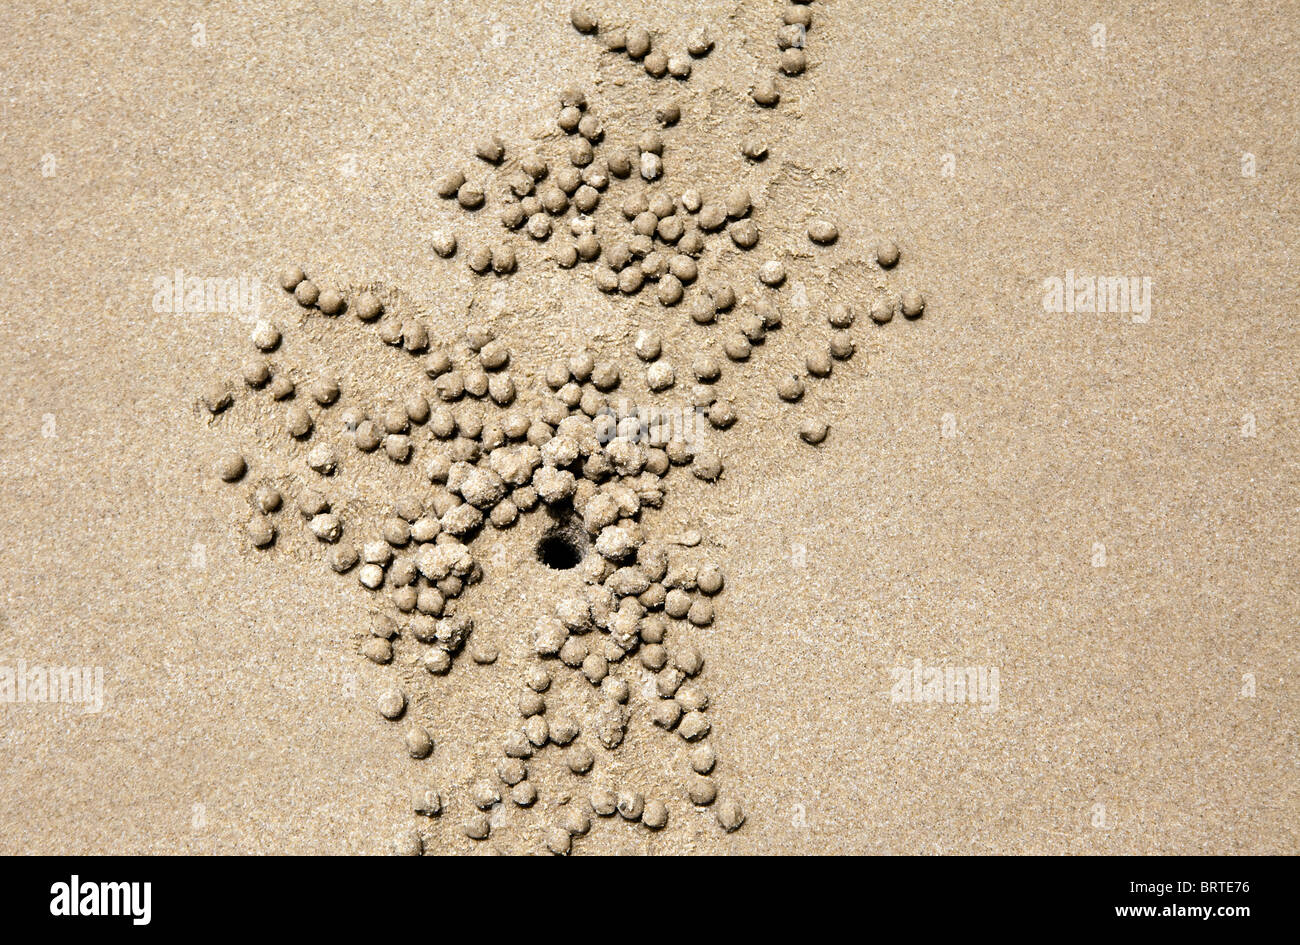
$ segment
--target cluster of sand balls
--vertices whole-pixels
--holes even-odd
[[[242,396],[265,396],[281,412],[283,439],[305,468],[294,486],[265,479],[250,484],[248,540],[255,548],[272,549],[282,528],[298,519],[333,571],[352,575],[385,609],[359,647],[362,657],[380,666],[394,663],[397,646],[433,676],[450,673],[462,652],[483,667],[497,663],[497,650],[477,639],[462,595],[486,574],[470,547],[485,528],[509,529],[528,513],[546,509],[553,524],[549,536],[580,558],[582,590],[555,602],[534,626],[530,659],[516,694],[519,723],[502,734],[495,775],[470,785],[465,801],[424,783],[413,792],[412,812],[425,818],[464,809],[459,831],[474,841],[489,838],[500,806],[547,811],[546,848],[563,855],[603,817],[662,830],[681,799],[647,796],[633,783],[611,783],[597,752],[614,752],[640,717],[677,740],[686,758],[686,809],[710,810],[722,831],[736,830],[745,820],[740,802],[719,792],[703,657],[678,631],[712,626],[725,581],[719,569],[678,560],[645,529],[641,512],[662,507],[673,468],[689,467],[696,478],[713,483],[724,473],[719,452],[654,422],[654,407],[618,399],[627,366],[583,348],[536,375],[514,375],[512,350],[486,326],[463,326],[450,341],[438,341],[422,319],[390,311],[374,292],[345,293],[320,286],[295,265],[281,272],[280,284],[307,313],[367,324],[384,346],[419,360],[422,383],[364,404],[334,376],[296,380],[274,357],[282,339],[274,325],[259,325],[240,382],[214,382],[200,400],[215,421]],[[590,263],[596,288],[615,296],[633,296],[652,285],[661,306],[681,306],[690,321],[722,335],[678,370],[665,354],[663,338],[650,327],[637,332],[632,350],[653,395],[687,380],[689,402],[719,431],[737,423],[736,407],[716,390],[727,362],[746,362],[783,323],[780,301],[790,257],[774,253],[751,269],[752,288],[741,299],[726,280],[701,274],[698,263],[710,239],[721,236],[743,252],[760,242],[751,194],[739,182],[710,200],[695,188],[665,189],[662,136],[649,130],[630,148],[616,148],[581,91],[563,91],[556,120],[564,155],[510,154],[500,137],[485,137],[474,149],[478,159],[508,179],[497,204],[503,229],[552,246],[552,257],[562,269]],[[413,484],[372,522],[336,507],[329,494],[340,469],[372,453],[412,472]],[[830,332],[774,383],[779,401],[792,404],[854,354],[854,306],[845,301],[826,312]],[[432,726],[414,718],[411,696],[398,686],[386,688],[375,702],[381,716],[399,726],[406,754],[421,762],[437,752]],[[642,61],[655,54],[649,35],[640,29],[601,31],[594,17],[575,9],[573,26]],[[876,325],[922,315],[925,298],[911,289],[874,297],[865,308]],[[472,213],[488,205],[486,189],[456,169],[437,181],[437,193]],[[569,776],[601,783],[577,793],[537,783],[528,766],[543,752],[557,754]],[[551,698],[558,674],[570,674],[592,689],[598,708],[579,719]],[[518,265],[514,245],[503,242],[466,252],[472,271],[508,275]],[[811,20],[805,5],[788,7],[777,43],[793,64]],[[624,197],[612,225],[598,233],[593,217],[614,178],[641,183]],[[229,450],[218,456],[214,472],[223,483],[251,481],[248,457]],[[808,241],[825,248],[841,238],[836,222],[818,217],[806,223]],[[654,680],[646,713],[631,711],[640,691],[629,685],[629,669]],[[826,421],[808,418],[797,431],[804,443],[820,445],[829,435]],[[899,264],[898,245],[884,239],[874,250],[881,271]],[[437,232],[432,247],[444,259],[458,254],[456,236]],[[662,129],[680,122],[681,108],[673,101],[655,112]],[[688,55],[706,56],[713,43],[702,30],[691,36]],[[424,852],[417,830],[399,837],[399,852]],[[747,141],[745,156],[761,161],[766,146]]]
[[[782,25],[777,29],[776,44],[779,54],[773,74],[758,79],[749,92],[754,103],[764,108],[774,108],[782,100],[777,75],[792,77],[801,76],[807,68],[806,41],[807,33],[812,27],[813,18],[809,5],[813,0],[796,0],[784,9],[782,16]]]
[[[641,64],[646,74],[655,79],[671,78],[684,81],[692,75],[693,60],[705,57],[712,51],[714,44],[709,31],[702,27],[691,31],[684,51],[667,52],[657,47],[653,36],[645,27],[637,25],[616,28],[602,27],[597,16],[587,6],[579,5],[571,9],[570,20],[577,32],[599,37],[609,52],[625,54],[630,61]]]
[[[485,327],[471,327],[453,345],[435,346],[420,321],[399,317],[368,292],[351,299],[318,290],[298,266],[281,273],[281,285],[305,310],[332,318],[348,313],[373,328],[380,342],[421,359],[429,386],[371,411],[344,405],[339,380],[321,376],[270,399],[285,402],[286,434],[307,447],[305,482],[293,503],[335,572],[354,572],[368,592],[387,593],[395,618],[378,619],[360,649],[362,657],[381,665],[393,662],[395,639],[405,636],[423,647],[422,664],[430,674],[445,675],[473,637],[473,619],[454,610],[462,591],[484,576],[468,546],[484,527],[508,528],[525,512],[547,507],[592,549],[581,571],[588,593],[559,603],[534,641],[537,664],[526,676],[519,701],[521,727],[505,737],[498,773],[512,805],[531,808],[539,794],[527,777],[526,760],[549,745],[563,751],[569,772],[584,777],[597,767],[577,720],[546,713],[552,661],[579,674],[604,697],[590,732],[592,742],[609,752],[621,745],[628,723],[629,685],[614,672],[615,665],[633,655],[656,675],[660,704],[653,713],[654,724],[693,745],[688,801],[703,808],[718,796],[709,776],[716,761],[707,743],[709,698],[697,685],[704,658],[693,647],[665,648],[673,620],[706,627],[715,619],[712,597],[722,590],[721,572],[670,565],[664,546],[648,542],[638,519],[642,508],[660,508],[671,468],[689,464],[701,480],[721,475],[721,457],[649,424],[641,407],[608,402],[621,383],[621,369],[584,349],[546,370],[547,396],[534,411],[508,410],[515,396],[510,350]],[[374,532],[345,518],[329,499],[329,483],[352,454],[374,452],[382,445],[392,461],[415,466],[428,483],[399,496]],[[548,834],[547,848],[561,854],[590,826],[586,808],[599,817],[617,814],[655,831],[668,824],[669,802],[630,790],[599,788],[585,805],[567,804]],[[410,719],[408,694],[392,686],[375,702],[381,717],[401,725],[404,749],[415,760],[428,759],[437,747],[430,727]],[[253,333],[257,355],[243,367],[248,393],[269,392],[274,378],[289,376],[266,358],[280,343],[279,331],[266,324]],[[271,516],[281,514],[286,503],[279,488],[262,483],[248,497],[257,511],[247,530],[253,546],[266,549],[276,542]],[[483,810],[503,801],[500,791],[489,783],[472,791],[476,812],[463,823],[464,836],[483,840],[492,825]],[[248,474],[247,460],[235,451],[221,454],[215,472],[224,482],[241,482]],[[204,392],[202,402],[214,417],[235,403],[229,383],[217,382]],[[744,819],[739,802],[728,798],[714,808],[720,827],[733,831]],[[444,803],[438,790],[420,789],[415,812],[439,816]],[[475,663],[492,664],[497,653],[468,646]],[[458,408],[477,397],[495,417]],[[423,850],[417,834],[402,841],[407,853]],[[323,423],[323,413],[335,410],[341,423]]]

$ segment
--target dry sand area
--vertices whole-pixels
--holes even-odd
[[[163,853],[1295,853],[1297,849],[1297,291],[1300,20],[1292,3],[1020,4],[589,0],[596,31],[575,29],[569,3],[318,2],[296,4],[48,4],[0,9],[0,177],[4,182],[0,296],[0,853]],[[702,418],[698,429],[648,443],[633,411],[656,406]],[[176,279],[242,285],[247,311],[202,293],[176,307]],[[545,541],[573,541],[576,568],[538,557]],[[317,291],[281,288],[298,265]]]

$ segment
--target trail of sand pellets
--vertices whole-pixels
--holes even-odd
[[[637,70],[673,88],[652,110],[628,111],[614,82],[607,101],[567,88],[556,96],[554,125],[525,146],[493,134],[437,172],[431,200],[455,201],[466,225],[430,234],[435,264],[467,266],[489,285],[543,268],[572,275],[565,291],[578,299],[601,293],[676,314],[697,334],[692,351],[673,350],[650,318],[622,350],[586,346],[551,364],[529,364],[530,339],[501,337],[470,299],[460,313],[415,312],[396,285],[351,285],[345,275],[285,267],[278,279],[298,314],[259,325],[239,377],[215,379],[201,397],[214,432],[246,445],[221,452],[214,469],[220,479],[247,491],[249,553],[273,555],[289,546],[313,548],[313,556],[374,600],[375,618],[359,657],[393,669],[393,683],[376,696],[377,725],[395,726],[416,773],[411,827],[395,841],[399,853],[445,848],[451,833],[479,842],[491,837],[507,807],[535,818],[546,850],[565,855],[602,820],[657,832],[682,812],[707,810],[724,834],[741,829],[747,815],[712,744],[707,653],[680,638],[682,627],[707,628],[726,617],[727,582],[718,563],[698,560],[699,535],[658,535],[645,514],[672,501],[673,485],[688,473],[708,484],[733,474],[725,464],[728,437],[780,433],[814,448],[834,448],[836,435],[816,414],[751,431],[718,384],[734,364],[761,360],[770,334],[797,332],[803,360],[766,364],[773,404],[806,404],[855,361],[855,330],[882,330],[899,312],[911,320],[924,312],[921,294],[891,288],[900,249],[890,240],[835,263],[858,290],[789,325],[791,269],[840,242],[840,227],[823,212],[809,211],[796,246],[773,246],[763,205],[740,179],[720,186],[675,170],[676,148],[690,147],[680,127],[703,109],[690,87],[691,68],[715,49],[709,30],[695,27],[680,49],[667,48],[638,24],[609,24],[582,7],[571,16],[611,74]],[[453,680],[470,665],[494,671],[501,653],[480,633],[471,590],[479,582],[511,582],[512,567],[476,556],[476,539],[490,530],[511,530],[534,516],[542,523],[531,552],[549,568],[572,574],[571,591],[537,614],[516,688],[516,725],[475,735],[500,745],[495,768],[454,789],[439,780],[437,715],[417,707],[413,696],[435,676]],[[795,81],[814,65],[806,40],[814,25],[809,4],[795,4],[774,23],[773,66],[727,106],[755,113],[754,132],[736,147],[755,166],[786,145],[779,132],[782,81]],[[634,775],[606,775],[635,718],[661,730],[676,754],[677,792],[648,797]],[[310,349],[331,334],[375,358],[415,364],[404,389],[385,388],[367,377],[338,377]],[[375,485],[342,501],[334,487],[345,470]],[[580,680],[593,699],[559,699],[560,680]],[[621,127],[643,123],[635,136],[609,132],[601,112],[605,101]],[[534,763],[545,754],[561,759],[540,776]]]

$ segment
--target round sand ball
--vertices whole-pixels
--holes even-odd
[[[590,793],[589,800],[593,812],[602,817],[610,817],[617,811],[619,798],[609,788],[597,787]]]
[[[568,833],[574,836],[584,836],[589,832],[591,825],[591,819],[585,805],[578,802],[566,804],[561,816],[561,824]]]
[[[274,525],[267,516],[259,514],[252,517],[249,522],[246,529],[251,543],[258,548],[265,548],[270,546],[276,538],[276,530]]]
[[[701,229],[707,232],[712,232],[721,228],[726,223],[726,209],[724,204],[716,202],[704,203],[699,212],[697,221]]]
[[[440,814],[443,808],[443,802],[440,793],[434,789],[424,788],[417,788],[412,793],[412,808],[414,813],[424,816],[434,817]]]
[[[406,696],[397,688],[388,688],[378,697],[377,708],[383,717],[390,720],[395,720],[402,715],[406,707]]]
[[[312,386],[310,392],[312,399],[322,406],[330,406],[338,400],[340,393],[339,384],[332,378],[319,378]]]
[[[668,101],[655,107],[655,117],[661,126],[666,127],[670,127],[676,124],[680,121],[682,113],[680,105],[675,101]]]
[[[652,44],[651,36],[644,27],[631,27],[626,32],[625,41],[627,55],[634,60],[641,60],[650,52]]]
[[[829,351],[818,350],[809,353],[805,359],[805,365],[808,372],[811,376],[822,378],[828,376],[832,369],[832,363]]]
[[[715,564],[709,564],[698,570],[697,575],[697,586],[702,593],[712,596],[720,592],[724,585],[724,577],[720,568]],[[693,674],[688,672],[688,676]]]
[[[517,260],[514,248],[507,245],[500,245],[493,248],[491,255],[492,269],[498,275],[512,273],[516,270]]]
[[[358,555],[350,542],[343,542],[338,545],[330,552],[329,565],[336,573],[344,573],[351,569],[358,562]]]
[[[470,798],[473,804],[480,810],[487,810],[501,802],[501,796],[496,786],[484,778],[474,783],[470,789]]]
[[[323,513],[313,517],[310,521],[309,526],[312,532],[318,540],[331,543],[338,540],[342,532],[342,524],[338,517],[331,513]]]
[[[851,307],[845,303],[836,303],[830,310],[827,317],[830,325],[837,329],[846,329],[852,326],[854,321],[854,313]]]
[[[328,316],[335,316],[341,313],[345,306],[345,301],[341,293],[332,289],[328,289],[321,292],[318,299],[317,306],[322,313]]]
[[[751,137],[743,140],[741,144],[741,152],[744,157],[751,161],[758,162],[766,159],[768,155],[768,148],[765,142],[760,139]]]
[[[234,400],[226,384],[219,381],[215,381],[206,387],[201,399],[207,410],[212,414],[216,414],[228,408]]]
[[[660,392],[673,386],[675,382],[675,370],[671,364],[665,361],[659,361],[649,366],[646,372],[647,385],[652,391]]]
[[[472,271],[478,274],[484,274],[491,268],[492,260],[491,250],[484,246],[478,246],[471,250],[467,257],[467,264]]]
[[[704,27],[697,27],[687,37],[687,50],[689,54],[697,58],[707,56],[714,46],[714,42],[708,30]]]
[[[783,283],[786,277],[785,266],[778,260],[769,260],[761,265],[758,272],[759,281],[770,287],[776,287]]]
[[[478,815],[471,815],[464,823],[462,829],[466,837],[472,840],[479,841],[487,839],[490,834],[490,822],[486,816]]]
[[[882,268],[890,268],[897,264],[900,254],[897,244],[892,240],[885,239],[878,243],[876,249],[877,261]]]
[[[706,626],[712,623],[714,615],[712,605],[708,600],[700,599],[692,603],[686,615],[689,622],[696,626]],[[694,469],[698,469],[699,461],[698,457]]]
[[[439,229],[432,234],[431,245],[435,253],[442,258],[448,258],[455,254],[458,245],[455,235]],[[371,318],[362,320],[369,321],[378,316],[378,312]]]
[[[634,345],[634,349],[638,357],[645,361],[654,361],[659,357],[662,351],[662,339],[658,332],[643,329],[638,332]]]
[[[282,269],[279,276],[280,284],[285,291],[292,292],[306,277],[304,272],[300,266],[292,265]]]
[[[476,144],[475,153],[479,158],[492,164],[498,164],[502,161],[505,151],[503,143],[499,137],[494,134],[481,140]]]
[[[838,227],[832,222],[822,219],[814,219],[808,225],[807,232],[809,239],[815,243],[826,245],[834,243],[838,239],[839,233]]]
[[[649,829],[657,831],[663,829],[668,823],[668,810],[665,804],[657,799],[651,799],[646,802],[642,812],[641,821]]]
[[[257,488],[253,495],[254,503],[261,512],[269,514],[278,510],[282,504],[282,495],[276,488],[268,484],[263,484]]]
[[[763,107],[773,107],[780,102],[780,92],[774,77],[766,77],[757,81],[751,91],[751,96],[754,102]]]
[[[724,341],[723,346],[724,352],[729,359],[736,361],[742,361],[748,359],[752,352],[751,344],[743,334],[736,333],[728,336]]]
[[[279,346],[281,339],[281,334],[277,328],[269,322],[263,321],[256,326],[251,339],[256,348],[264,352],[271,352]]]
[[[445,174],[435,182],[435,191],[440,198],[449,199],[457,196],[459,189],[467,182],[464,174],[458,170],[454,170]]]
[[[711,451],[700,451],[696,456],[692,465],[692,473],[698,478],[707,482],[712,482],[717,480],[723,472],[723,464],[721,458],[715,453]],[[704,602],[696,602],[691,608],[692,613],[699,604]]]
[[[226,450],[219,456],[215,466],[216,473],[220,479],[226,482],[235,482],[243,476],[247,468],[245,460],[241,454],[232,450]]]
[[[636,821],[640,819],[645,807],[645,800],[641,793],[633,791],[620,791],[617,795],[616,805],[619,815],[629,821]]]
[[[598,21],[595,15],[586,7],[581,4],[572,8],[570,16],[571,22],[575,29],[584,34],[591,34],[596,32],[598,28]]]
[[[577,131],[582,117],[582,112],[575,106],[566,106],[561,109],[557,118],[557,124],[559,128],[567,134],[571,134]]]
[[[444,650],[440,648],[435,648],[426,655],[423,664],[426,671],[433,675],[444,675],[450,670],[452,663],[450,655]]]
[[[895,304],[892,299],[882,298],[873,302],[870,312],[870,316],[875,324],[885,324],[891,321],[895,313]]]
[[[537,802],[538,795],[536,788],[530,781],[523,781],[513,787],[510,793],[511,800],[516,806],[528,808]]]
[[[680,54],[673,54],[667,58],[667,72],[673,77],[680,80],[685,80],[691,75],[692,69],[692,65],[691,61],[687,56]]]
[[[314,305],[319,297],[319,289],[312,281],[304,279],[295,289],[294,292],[295,299],[299,305],[309,308]]]
[[[900,302],[902,314],[909,319],[919,318],[924,312],[925,303],[924,296],[918,290],[910,289],[903,292]]]
[[[365,564],[358,572],[358,579],[361,584],[368,589],[375,590],[382,586],[384,578],[384,573],[383,568],[376,564]]]
[[[713,771],[716,765],[716,753],[711,746],[706,743],[697,746],[690,751],[689,762],[693,771],[702,775],[706,775]]]
[[[724,204],[728,217],[734,219],[744,217],[752,207],[752,202],[748,189],[738,186],[731,188],[725,198]]]
[[[371,420],[363,420],[357,427],[353,434],[354,443],[359,450],[369,453],[377,449],[381,442],[381,435],[377,426]]]
[[[739,802],[732,799],[725,799],[716,805],[715,814],[719,824],[727,833],[733,832],[741,826],[745,819],[745,815]]]
[[[711,778],[704,776],[708,772],[702,772],[689,777],[687,784],[687,797],[694,806],[706,806],[712,804],[716,800],[717,794],[716,784]]]
[[[660,156],[652,152],[643,152],[640,157],[639,162],[639,166],[641,177],[647,181],[653,181],[659,178],[662,173],[662,160]]]
[[[654,78],[662,78],[667,74],[669,61],[667,54],[659,50],[653,50],[647,55],[643,61],[643,66],[647,74]]]
[[[828,424],[824,421],[813,418],[808,418],[801,423],[798,433],[799,438],[810,445],[818,445],[825,440],[829,429]]]
[[[798,375],[791,374],[783,377],[777,384],[777,393],[780,398],[788,402],[796,402],[801,399],[804,393],[804,384]]]
[[[715,356],[705,354],[698,357],[692,362],[692,371],[696,379],[704,383],[711,383],[717,381],[721,375],[721,363]]]
[[[782,51],[779,60],[779,68],[785,75],[792,76],[802,75],[807,66],[807,59],[804,49],[792,46]]]
[[[728,230],[734,244],[740,249],[749,249],[756,245],[759,240],[759,231],[756,223],[751,219],[744,219],[732,224]]]
[[[854,354],[855,346],[850,335],[847,331],[840,330],[831,333],[828,347],[832,357],[838,360],[848,360]]]
[[[567,856],[572,850],[572,837],[568,830],[561,825],[553,825],[547,828],[545,838],[546,849],[552,854],[558,856]]]
[[[403,831],[394,839],[392,847],[393,853],[400,856],[420,856],[424,854],[424,845],[419,833],[415,831]]]
[[[679,735],[687,741],[696,741],[708,735],[711,729],[711,725],[705,715],[697,710],[685,713],[677,729]]]
[[[681,281],[675,276],[670,274],[664,276],[660,279],[657,291],[657,297],[661,304],[669,307],[678,304],[682,299],[684,290]]]
[[[457,190],[457,199],[460,206],[467,210],[476,210],[483,206],[485,199],[485,195],[481,186],[467,181]]]
[[[580,776],[585,775],[591,771],[594,765],[594,756],[590,749],[583,746],[577,746],[570,749],[566,754],[565,762],[571,772]]]

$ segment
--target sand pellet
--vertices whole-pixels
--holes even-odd
[[[479,841],[487,839],[490,834],[491,826],[487,817],[480,815],[472,815],[463,822],[462,831],[468,839]]]
[[[706,56],[714,48],[714,42],[707,28],[703,27],[696,27],[687,37],[687,50],[689,54],[698,58]]]
[[[247,468],[246,462],[241,454],[232,450],[226,450],[219,456],[215,465],[216,475],[225,482],[235,482],[243,476]]]
[[[728,229],[729,234],[736,246],[742,249],[749,249],[756,245],[759,239],[759,229],[752,219],[745,219],[733,223]]]
[[[271,352],[279,346],[281,339],[281,334],[277,328],[269,322],[263,321],[258,324],[253,333],[251,339],[255,347],[264,352]]]
[[[918,318],[924,313],[925,303],[924,296],[918,290],[910,289],[903,292],[900,301],[900,307],[903,315],[910,320]]]
[[[586,6],[579,5],[572,8],[570,16],[571,22],[575,29],[582,33],[587,34],[595,33],[598,28],[598,19]]]
[[[504,144],[498,136],[492,135],[478,141],[475,147],[475,153],[479,158],[492,164],[500,164],[505,154]]]
[[[457,169],[443,174],[435,183],[435,191],[439,197],[446,199],[456,197],[460,189],[466,182],[464,174]]]
[[[406,696],[397,688],[388,688],[379,695],[376,705],[378,710],[383,717],[390,720],[395,720],[402,715],[406,707]]]
[[[832,222],[822,219],[813,219],[807,227],[807,234],[812,242],[825,245],[834,243],[838,239],[839,233],[838,227]]]
[[[727,832],[733,832],[743,824],[745,817],[743,810],[739,802],[733,799],[724,799],[715,806],[715,812],[719,825]]]
[[[756,82],[751,91],[751,96],[754,102],[763,107],[773,107],[780,102],[780,92],[775,79],[771,77],[765,77]]]
[[[279,275],[279,280],[282,287],[285,291],[292,292],[306,277],[304,272],[300,266],[291,265],[282,269]]]
[[[761,139],[752,137],[748,137],[743,140],[741,144],[741,152],[744,157],[751,161],[757,162],[765,160],[768,155],[768,147],[765,141]]]
[[[677,732],[682,738],[688,741],[695,741],[704,737],[711,731],[711,724],[703,713],[695,711],[685,713],[677,727]]]
[[[827,316],[829,324],[836,329],[846,329],[852,326],[854,321],[854,312],[850,305],[846,303],[837,303],[831,307]]]
[[[791,47],[783,50],[780,55],[779,62],[779,68],[786,76],[799,76],[807,69],[807,59],[805,51],[801,48]]]
[[[317,302],[318,309],[327,316],[336,316],[342,312],[346,304],[344,298],[338,291],[331,289],[320,292]]]
[[[896,311],[896,303],[894,299],[890,298],[881,298],[872,303],[870,312],[870,316],[876,324],[886,324],[892,320]]]
[[[484,205],[485,195],[482,187],[471,182],[466,182],[457,190],[457,199],[460,206],[467,210],[476,210]]]
[[[245,528],[251,543],[258,548],[266,548],[274,542],[277,533],[274,525],[267,516],[258,514],[252,517]]]
[[[801,423],[798,433],[800,439],[811,445],[817,445],[825,440],[829,429],[828,425],[825,421],[809,418]]]
[[[698,806],[708,806],[716,801],[717,793],[716,785],[712,778],[704,776],[707,772],[702,773],[698,772],[687,779],[687,796],[692,804]]]
[[[676,124],[680,121],[682,114],[680,105],[675,101],[667,101],[655,107],[655,117],[657,122],[664,127],[670,127]]]
[[[618,812],[625,820],[634,821],[639,820],[644,810],[645,802],[644,797],[640,792],[630,791],[619,791],[617,795],[616,806]],[[593,809],[596,806],[593,801]]]
[[[809,375],[819,378],[829,376],[832,369],[832,363],[830,354],[828,350],[816,350],[807,354],[805,358],[805,366]]]
[[[777,384],[776,390],[779,397],[788,402],[795,402],[802,398],[804,391],[804,384],[798,375],[785,375]]]
[[[848,360],[855,353],[855,345],[849,332],[841,330],[831,333],[828,345],[829,352],[834,359],[841,360]]]
[[[310,307],[314,305],[319,297],[319,288],[311,281],[306,279],[298,284],[294,291],[294,296],[299,305],[306,307]]]
[[[892,240],[885,239],[879,242],[876,248],[876,256],[878,264],[884,268],[890,268],[897,264],[900,254],[897,244]]]

